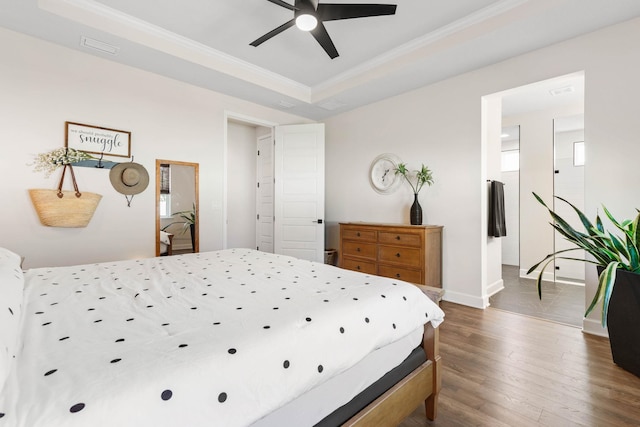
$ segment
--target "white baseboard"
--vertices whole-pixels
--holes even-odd
[[[485,309],[488,305],[488,298],[482,298],[462,293],[446,290],[442,300],[454,303],[481,309]]]
[[[500,291],[504,289],[504,281],[503,279],[499,279],[499,280],[490,285],[487,289],[486,295],[490,297],[494,295]]]
[[[583,319],[583,332],[586,333],[599,336],[606,337],[608,338],[608,330],[605,328],[603,328],[601,323],[599,320],[591,319],[585,318],[587,319]]]

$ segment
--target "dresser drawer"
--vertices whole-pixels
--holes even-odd
[[[345,257],[343,259],[343,263],[342,268],[350,270],[357,271],[369,274],[376,274],[376,266],[375,262],[368,262],[363,260],[359,260]]]
[[[425,225],[385,224],[361,222],[340,223],[339,265],[343,268],[402,280],[413,283],[438,287],[442,286],[442,226]]]
[[[413,283],[422,283],[421,271],[419,270],[406,269],[392,266],[380,265],[378,268],[378,275],[397,279]]]
[[[417,248],[413,248],[397,246],[381,246],[378,247],[378,260],[381,262],[385,262],[397,264],[401,264],[404,266],[420,268],[422,265],[422,254],[421,250]]]
[[[346,227],[341,231],[342,235],[342,238],[345,239],[357,241],[376,242],[376,231],[370,230],[366,230],[355,228]]]
[[[398,245],[407,246],[420,247],[423,243],[422,236],[418,234],[413,234],[398,232],[399,233],[387,232],[378,232],[378,242],[384,244]]]
[[[356,242],[348,241],[344,241],[342,246],[343,254],[346,256],[354,256],[368,258],[374,260],[376,259],[376,245],[373,243]]]

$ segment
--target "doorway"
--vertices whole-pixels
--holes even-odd
[[[271,221],[271,231],[267,230],[269,223],[265,224],[269,215],[269,207],[273,217],[273,202],[270,206],[261,204],[269,197],[263,194],[270,190],[264,182],[265,168],[271,168],[271,178],[273,174],[273,162],[261,162],[265,158],[264,147],[265,141],[269,141],[272,147],[273,141],[273,130],[276,124],[244,116],[229,113],[226,118],[225,125],[226,153],[225,192],[225,223],[223,241],[223,248],[249,248],[273,252],[273,244],[260,246],[258,235],[265,234],[273,235],[273,222]],[[259,149],[262,149],[262,159],[258,155]],[[263,186],[258,191],[258,184]]]
[[[562,181],[556,189],[556,165],[566,163],[567,140],[579,139],[576,134],[568,135],[575,130],[561,129],[564,118],[578,116],[584,112],[584,73],[576,73],[506,91],[502,95],[502,115],[503,135],[502,158],[512,166],[503,167],[502,179],[505,184],[505,212],[508,238],[502,240],[502,275],[504,289],[489,297],[489,302],[492,307],[580,327],[582,323],[585,304],[584,287],[568,284],[566,278],[556,275],[557,271],[569,272],[570,268],[561,265],[558,271],[552,265],[546,269],[543,276],[542,301],[538,298],[535,280],[538,276],[539,270],[527,275],[528,269],[561,244],[550,227],[548,212],[537,203],[531,193],[536,191],[551,207],[555,194],[564,192]],[[584,198],[584,186],[581,190],[569,184],[565,187],[571,194],[565,193],[568,199]],[[583,263],[574,263],[580,268],[584,269]]]
[[[227,114],[225,118],[225,174],[223,248],[247,248],[263,250],[323,263],[325,238],[324,227],[324,123],[289,125],[279,125]],[[265,163],[261,159],[268,151],[269,159]],[[270,216],[272,220],[263,222],[264,216]],[[269,194],[265,196],[264,191],[268,190]]]

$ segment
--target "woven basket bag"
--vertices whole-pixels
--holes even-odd
[[[82,193],[79,191],[72,166],[69,164],[64,166],[59,184],[57,189],[29,189],[30,197],[35,208],[41,223],[46,226],[72,228],[79,228],[86,227],[89,223],[102,197],[101,195],[94,193],[86,192]],[[67,167],[71,173],[74,191],[63,191],[62,188]]]

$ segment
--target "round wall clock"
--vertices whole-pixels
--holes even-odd
[[[395,168],[401,161],[398,157],[392,154],[384,153],[375,158],[371,164],[369,174],[369,179],[372,186],[375,191],[381,194],[389,194],[397,189],[397,185],[400,181],[401,177],[395,174]]]

